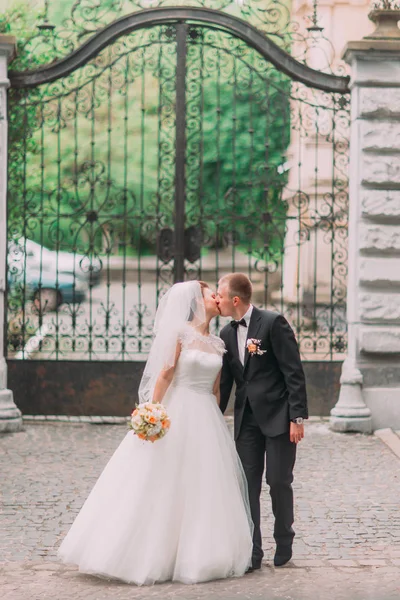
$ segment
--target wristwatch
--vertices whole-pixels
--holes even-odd
[[[298,417],[294,419],[292,419],[292,422],[298,425],[302,425],[304,423],[304,419],[302,417]]]

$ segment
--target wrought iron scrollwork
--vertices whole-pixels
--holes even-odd
[[[185,26],[186,38],[178,37],[173,23],[137,30],[119,37],[66,76],[28,89],[21,88],[10,108],[26,129],[21,159],[9,174],[9,240],[19,248],[14,263],[9,252],[8,356],[27,357],[31,342],[32,356],[52,359],[125,360],[144,359],[150,343],[153,319],[158,300],[176,278],[177,232],[179,236],[182,277],[204,279],[215,285],[224,272],[239,270],[247,272],[254,282],[255,303],[283,312],[295,327],[304,358],[337,359],[346,349],[345,295],[347,267],[347,182],[349,107],[346,94],[322,91],[298,82],[267,60],[259,50],[225,29],[192,22]],[[65,56],[106,24],[112,12],[166,6],[168,2],[101,3],[76,0],[65,37],[49,27],[40,33],[55,44],[57,56]],[[258,0],[241,5],[219,0],[212,7],[240,15],[279,42],[282,49],[296,42],[291,22],[282,23],[283,5],[274,3],[265,11]],[[33,241],[39,249],[37,284],[28,280],[29,245]],[[51,311],[42,289],[51,284],[61,299]],[[53,252],[54,277],[46,276],[45,250]],[[177,144],[177,104],[186,110]],[[177,183],[184,209],[181,221],[176,218]],[[177,182],[177,151],[180,155],[182,180]],[[182,81],[177,85],[177,63],[181,58]],[[208,7],[209,1],[193,0],[191,6]],[[65,252],[72,267],[67,274]]]
[[[45,57],[49,55],[59,60],[67,56],[109,24],[127,15],[152,9],[185,8],[203,8],[211,10],[217,15],[217,11],[223,14],[232,15],[253,26],[272,40],[283,50],[304,64],[308,64],[317,50],[320,56],[320,71],[341,75],[345,73],[344,65],[334,53],[332,45],[324,34],[323,29],[318,23],[317,8],[315,2],[313,11],[304,22],[295,22],[289,5],[281,0],[249,0],[242,2],[235,0],[167,0],[128,0],[124,2],[114,0],[104,3],[97,0],[75,0],[69,14],[62,22],[57,22],[57,15],[52,13],[52,7],[47,5],[44,12],[38,15],[37,32],[26,40],[28,51],[35,54],[39,59],[40,64],[46,62]],[[18,22],[15,22],[15,32],[25,39],[26,35],[24,31],[18,32]],[[18,58],[15,64],[18,71]]]

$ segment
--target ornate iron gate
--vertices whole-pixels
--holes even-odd
[[[228,14],[197,8],[162,8],[131,14],[108,26],[66,58],[36,71],[11,74],[10,112],[23,126],[22,158],[9,175],[9,231],[8,354],[11,384],[26,413],[45,412],[52,414],[126,414],[134,401],[134,391],[151,339],[152,322],[158,298],[173,282],[189,278],[203,278],[214,286],[223,273],[238,270],[247,272],[254,282],[256,303],[284,312],[295,327],[304,359],[314,361],[339,360],[345,349],[345,291],[347,215],[347,79],[313,71],[295,60],[255,28]],[[119,397],[118,406],[113,405],[117,388]]]

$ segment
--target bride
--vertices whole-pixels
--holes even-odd
[[[59,555],[64,562],[77,564],[82,572],[113,578],[140,585],[171,580],[190,584],[244,574],[251,563],[252,543],[252,528],[245,477],[232,440],[219,408],[219,381],[224,345],[221,339],[209,333],[209,322],[219,313],[214,295],[204,282],[192,281],[174,285],[161,300],[154,325],[155,336],[139,389],[140,402],[164,402],[172,425],[166,436],[154,443],[141,440],[129,431],[102,473],[59,549]]]

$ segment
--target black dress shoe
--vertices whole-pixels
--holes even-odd
[[[274,566],[279,567],[285,565],[292,557],[292,546],[290,545],[278,545],[276,549],[276,552],[274,558]]]
[[[246,574],[252,573],[256,570],[262,569],[261,568],[261,562],[255,562],[257,563],[252,563],[252,565],[247,569]]]

